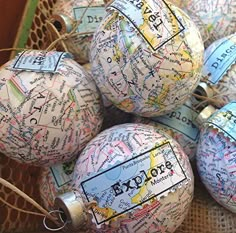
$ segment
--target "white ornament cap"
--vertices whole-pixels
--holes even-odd
[[[60,215],[60,217],[62,221],[67,223],[66,227],[72,230],[78,229],[82,229],[85,225],[87,222],[87,216],[85,211],[85,207],[83,203],[83,201],[81,197],[77,192],[76,194],[73,192],[69,192],[64,194],[63,194],[55,198],[54,205],[55,208],[62,212]]]
[[[207,121],[207,119],[216,111],[216,107],[215,109],[212,105],[209,105],[206,107],[201,111],[196,119],[197,124],[200,126],[206,121]]]

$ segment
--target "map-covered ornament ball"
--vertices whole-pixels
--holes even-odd
[[[58,0],[54,6],[53,10],[53,14],[50,19],[50,20],[60,34],[70,33],[77,22],[81,20],[80,24],[75,32],[77,32],[77,34],[67,38],[66,40],[63,40],[69,52],[73,54],[76,61],[82,64],[89,62],[89,54],[90,46],[93,36],[93,34],[97,28],[103,17],[105,13],[104,2],[103,0],[95,0],[91,1],[85,0]],[[55,39],[59,38],[53,34]]]
[[[236,146],[236,103],[235,101],[228,104],[224,107],[217,111],[205,122],[204,126],[201,131],[197,153],[197,165],[200,177],[209,192],[216,201],[223,206],[232,212],[236,213],[236,176],[235,172]]]
[[[184,151],[188,156],[190,160],[193,160],[195,157],[199,135],[200,132],[196,120],[198,113],[191,105],[191,101],[187,101],[186,103],[179,108],[165,115],[160,116],[153,118],[147,118],[135,117],[134,122],[152,125],[158,129],[163,131],[168,134],[180,144]]]
[[[61,163],[73,159],[100,130],[103,118],[101,100],[98,90],[90,75],[77,63],[65,53],[53,51],[48,52],[44,51],[31,50],[22,52],[19,56],[5,64],[0,71],[0,151],[8,156],[21,162],[28,163],[40,166],[50,166],[56,163]]]
[[[181,1],[181,6],[184,11],[186,11],[196,24],[200,30],[201,34],[204,39],[206,47],[216,40],[222,38],[231,34],[235,33],[236,25],[236,0],[190,0],[186,1]],[[172,2],[177,3],[178,7],[178,0],[169,0]]]
[[[182,9],[188,5],[190,1],[193,1],[191,0],[184,0],[186,1],[180,0],[169,0],[167,1],[177,6]]]
[[[114,0],[107,8],[107,13],[104,17],[94,37],[91,47],[91,59],[92,71],[94,79],[102,93],[115,105],[124,111],[147,117],[162,115],[183,104],[196,87],[200,79],[199,75],[203,61],[203,43],[199,31],[189,17],[181,10],[173,5],[161,0],[146,0],[141,2]]]
[[[236,8],[236,0],[217,0],[219,1],[211,0],[188,0],[184,1],[178,0],[171,0],[169,1],[184,10],[192,19],[199,29],[205,45],[207,47],[216,40],[229,35],[235,32],[236,24],[235,25],[236,15],[235,16]]]
[[[198,12],[192,11],[192,8],[190,7],[193,1],[193,0],[170,0],[168,1],[172,3],[183,10],[187,13],[198,28],[199,30],[205,45],[207,44],[205,43],[209,43],[209,32],[207,28],[207,27],[198,14]]]
[[[65,211],[68,223],[71,227],[76,226],[84,212],[78,207],[77,210],[72,206],[83,206],[80,204],[76,204],[76,193],[81,195],[85,207],[93,203],[88,210],[91,221],[87,225],[99,232],[127,232],[132,233],[155,232],[174,232],[184,219],[188,211],[193,196],[194,180],[192,170],[188,158],[178,143],[168,135],[158,131],[154,127],[142,124],[127,123],[127,124],[117,125],[102,132],[89,142],[86,147],[80,155],[75,166],[73,178],[73,191],[75,192],[56,198],[55,203],[61,210]],[[77,200],[81,202],[81,198]]]
[[[202,95],[211,98],[212,100],[211,104],[219,108],[236,99],[236,34],[234,34],[216,41],[207,48],[205,52],[204,63],[202,71],[202,81],[195,90],[200,93]]]
[[[104,107],[108,107],[112,106],[112,103],[102,94],[101,93],[102,99],[102,100]],[[83,65],[83,68],[86,68],[84,69],[92,75],[91,70],[91,64],[89,63],[87,63]]]
[[[56,197],[57,196],[65,193],[71,190],[71,186],[72,176],[73,173],[76,160],[71,160],[73,161],[62,163],[63,164],[58,164],[51,167],[43,168],[43,169],[39,177],[39,188],[40,196],[43,202],[44,207],[48,210],[53,210],[54,205],[54,201]]]

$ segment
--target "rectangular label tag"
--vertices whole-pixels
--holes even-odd
[[[97,206],[93,207],[92,212],[98,225],[99,224],[125,213],[139,206],[155,197],[159,197],[167,195],[172,188],[177,188],[177,185],[187,179],[186,175],[175,154],[170,143],[168,142],[156,147],[111,168],[99,174],[85,180],[81,184],[84,193],[88,202],[93,200],[97,201]]]
[[[217,43],[215,47],[209,50],[207,49],[205,53],[205,60],[203,68],[203,76],[208,77],[209,82],[213,84],[217,84],[230,67],[232,65],[236,62],[236,34],[233,35],[226,40],[223,39],[224,41],[220,43]]]
[[[137,0],[139,1],[127,0],[116,0],[109,5],[108,8],[116,10],[126,17],[133,25],[140,34],[151,47],[155,51],[166,43],[172,39],[177,35],[184,30],[184,27],[164,0],[156,1],[151,1],[147,0],[145,1]]]
[[[60,66],[63,60],[63,58],[68,57],[72,57],[70,54],[62,52],[53,51],[45,52],[47,51],[29,50],[28,51],[24,51],[18,55],[13,63],[9,68],[9,69],[14,70],[22,70],[38,72],[42,72],[57,73]]]
[[[92,6],[88,8],[86,12],[85,11],[86,9],[88,7],[79,7],[73,8],[74,14],[74,16],[76,20],[80,20],[83,14],[82,22],[78,27],[77,32],[83,33],[90,32],[95,32],[103,18],[106,12],[105,9],[105,7],[96,6]],[[83,13],[85,12],[85,14]]]
[[[164,125],[174,130],[183,134],[193,141],[197,141],[198,139],[199,134],[199,130],[194,121],[196,118],[198,114],[190,107],[186,105],[182,105],[181,107],[172,112],[162,116],[158,117],[152,118],[154,121]]]

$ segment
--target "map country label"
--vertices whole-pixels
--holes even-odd
[[[64,58],[68,57],[71,58],[71,56],[69,53],[61,52],[50,51],[48,52],[44,51],[32,50],[27,50],[29,51],[24,51],[17,56],[15,60],[8,69],[15,70],[24,70],[28,71],[41,72],[57,73],[60,71],[58,70],[62,63]]]
[[[81,18],[81,16],[83,16],[81,24],[78,27],[77,32],[84,33],[88,33],[86,32],[92,33],[96,31],[106,12],[104,7],[96,6],[92,6],[94,7],[79,7],[73,8],[74,16],[76,20],[80,20]],[[84,15],[84,11],[86,11],[85,13]]]
[[[82,188],[88,202],[95,200],[97,202],[97,206],[93,207],[92,210],[95,220],[98,225],[127,212],[138,207],[156,197],[166,196],[173,189],[178,188],[176,187],[184,181],[188,179],[174,152],[170,142],[166,142],[124,162],[114,166],[111,168],[87,179],[82,181],[81,184]]]
[[[208,79],[211,84],[217,84],[223,77],[227,72],[229,70],[230,66],[236,63],[236,34],[235,34],[227,38],[224,38],[220,40],[208,48],[205,53],[204,63],[203,70],[203,76],[209,77]]]
[[[170,8],[165,1],[156,1],[140,0],[136,1],[130,0],[116,0],[108,6],[108,9],[115,9],[123,15],[129,20],[144,39],[149,45],[155,51],[161,47],[180,33],[185,29],[181,22],[178,19]]]

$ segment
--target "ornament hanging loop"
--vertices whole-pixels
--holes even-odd
[[[59,217],[60,215],[59,219],[60,219],[62,223],[64,223],[62,226],[57,228],[51,228],[47,226],[46,222],[47,216],[45,216],[43,220],[43,224],[46,229],[50,231],[55,231],[53,232],[61,230],[67,225],[68,221],[66,221],[64,222],[63,219],[62,219],[60,214],[63,214],[63,211],[57,210],[53,210],[48,213],[50,214],[55,213],[59,213]]]

